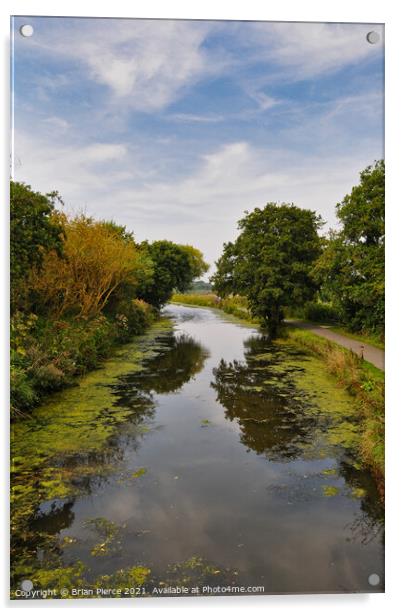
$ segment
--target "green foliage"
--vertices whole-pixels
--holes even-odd
[[[315,335],[310,332],[296,328],[287,330],[289,337],[299,345],[307,349],[324,360],[328,369],[337,379],[357,400],[360,410],[360,425],[357,431],[360,436],[360,451],[362,459],[372,470],[375,476],[379,489],[383,494],[384,486],[384,373],[372,367],[352,352],[339,346],[333,342]],[[344,435],[337,434],[342,439]],[[348,438],[354,438],[351,433]],[[354,431],[356,424],[352,424]]]
[[[151,324],[154,319],[154,309],[143,300],[125,298],[119,302],[115,308],[115,322],[117,329],[117,338],[119,342],[126,342],[130,340],[132,336],[141,334]]]
[[[235,242],[226,244],[222,256],[217,263],[217,271],[212,280],[216,292],[224,298],[231,293],[246,296],[252,316],[260,318],[267,326],[272,336],[276,335],[278,325],[283,315],[282,311],[285,306],[300,306],[314,297],[317,287],[311,275],[313,264],[321,252],[321,241],[318,235],[318,230],[322,223],[317,213],[287,204],[280,205],[269,203],[262,209],[257,208],[239,221],[240,234]]]
[[[217,269],[215,273],[211,278],[212,288],[223,298],[233,293],[237,292],[237,285],[235,277],[235,268],[239,257],[237,244],[230,242],[224,244],[223,252],[216,264],[217,265]]]
[[[225,313],[230,314],[234,316],[239,319],[245,320],[250,323],[259,324],[259,318],[252,316],[250,311],[248,302],[246,298],[242,296],[238,295],[234,295],[222,299],[219,306]]]
[[[44,257],[50,250],[54,250],[58,255],[62,255],[63,239],[63,227],[59,219],[55,215],[55,202],[61,200],[57,192],[50,193],[45,195],[32,191],[29,185],[12,181],[10,187],[10,263],[11,285],[11,305],[12,311],[22,307],[26,298],[26,281],[32,266],[41,269]]]
[[[293,309],[286,309],[285,314],[286,318],[294,318],[312,321],[318,323],[338,323],[340,320],[340,316],[337,310],[329,303],[318,301],[308,301],[303,306]]]
[[[189,289],[193,280],[207,271],[208,265],[204,262],[202,254],[196,249],[190,246],[181,245],[165,240],[154,242],[150,244],[146,242],[142,244],[142,249],[146,251],[150,258],[153,264],[154,271],[151,281],[141,285],[138,290],[138,296],[159,309],[169,300],[174,290],[176,290],[182,293]]]
[[[330,233],[323,253],[317,263],[314,273],[315,279],[322,285],[322,292],[333,304],[345,326],[354,331],[382,334],[384,330],[384,226],[385,204],[385,173],[384,162],[380,160],[360,173],[360,185],[354,187],[349,195],[345,196],[342,202],[337,205],[337,215],[343,227],[339,231]]]
[[[142,566],[135,566],[133,567],[119,570],[111,575],[104,575],[97,579],[96,586],[100,588],[136,588],[141,586],[145,583],[151,572],[149,568]]]
[[[13,415],[34,407],[47,394],[73,383],[74,377],[99,366],[100,362],[109,355],[116,344],[128,342],[133,336],[142,334],[154,319],[156,312],[169,298],[174,288],[184,291],[209,269],[199,250],[189,245],[179,245],[166,241],[136,244],[133,233],[113,221],[95,219],[82,215],[68,217],[55,209],[56,201],[62,202],[57,192],[45,195],[33,191],[26,184],[11,182],[11,264],[12,286],[11,359],[11,401]]]

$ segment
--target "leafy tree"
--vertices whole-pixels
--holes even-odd
[[[178,245],[179,248],[187,254],[189,261],[189,265],[190,269],[188,273],[191,277],[190,281],[191,285],[193,281],[201,276],[207,272],[209,268],[209,266],[204,260],[202,252],[198,249],[190,245]]]
[[[384,255],[385,173],[384,161],[380,160],[360,173],[360,182],[337,206],[337,215],[342,225],[340,231],[330,233],[325,250],[318,261],[315,270],[315,277],[322,285],[322,294],[329,298],[340,314],[345,324],[354,331],[366,331],[381,333],[384,329]]]
[[[283,306],[297,307],[313,297],[317,287],[311,276],[311,271],[314,263],[321,251],[321,241],[318,234],[318,230],[322,223],[320,218],[315,212],[299,208],[292,204],[284,204],[268,203],[263,209],[257,208],[239,221],[238,226],[241,232],[236,241],[225,245],[222,257],[217,261],[217,272],[212,278],[215,289],[222,297],[230,293],[245,295],[252,315],[261,318],[268,328],[271,336],[275,337],[281,319]]]
[[[62,200],[56,191],[45,195],[32,191],[30,186],[26,184],[12,181],[10,187],[10,257],[11,279],[11,304],[12,312],[22,307],[26,299],[27,289],[26,282],[32,267],[40,270],[47,253],[52,250],[60,257],[62,253],[64,231],[61,221],[55,215],[55,203]]]
[[[138,290],[138,296],[158,308],[164,305],[170,298],[174,290],[184,292],[189,289],[194,279],[198,277],[208,269],[208,265],[204,262],[202,253],[191,246],[185,245],[179,245],[166,240],[152,242],[151,244],[144,242],[141,246],[151,258],[153,265],[153,275],[151,281],[141,285]]]
[[[238,285],[236,285],[234,278],[235,267],[238,260],[238,244],[230,242],[224,244],[223,252],[216,264],[217,265],[217,269],[215,273],[211,278],[212,287],[220,296],[224,298],[233,293],[238,293]]]
[[[31,277],[31,285],[37,297],[37,307],[58,317],[66,313],[87,317],[97,316],[104,309],[114,293],[123,285],[134,290],[141,280],[148,275],[149,261],[138,248],[132,238],[123,234],[120,228],[111,223],[106,223],[81,215],[71,219],[64,218],[65,236],[64,252],[65,258],[61,259],[55,252],[48,253],[43,260],[41,271],[35,269]]]

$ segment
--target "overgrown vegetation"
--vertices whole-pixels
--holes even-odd
[[[350,350],[341,347],[333,342],[315,335],[307,331],[295,328],[287,328],[286,333],[288,337],[302,347],[323,359],[329,372],[356,398],[360,406],[361,414],[361,459],[372,471],[382,492],[384,491],[384,373],[362,359]]]
[[[316,300],[307,302],[301,307],[297,307],[296,309],[288,308],[283,309],[285,318],[295,318],[310,321],[317,323],[332,324],[338,324],[341,320],[339,314],[333,306],[329,303]]]
[[[11,182],[11,402],[13,415],[31,409],[46,393],[57,390],[71,383],[74,377],[96,367],[102,359],[108,356],[115,345],[126,342],[146,329],[175,290],[186,291],[193,281],[208,270],[200,251],[193,247],[166,241],[137,243],[130,231],[112,221],[96,220],[84,215],[68,216],[55,207],[63,202],[57,192],[45,195],[33,191],[27,184]]]

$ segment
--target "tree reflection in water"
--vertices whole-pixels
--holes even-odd
[[[110,476],[116,473],[124,460],[124,453],[128,444],[131,451],[135,451],[141,444],[145,429],[155,412],[155,395],[176,392],[197,373],[203,368],[208,352],[190,336],[167,333],[157,339],[150,357],[144,359],[140,370],[119,377],[116,383],[111,385],[114,400],[111,407],[100,408],[93,426],[93,438],[96,438],[96,432],[106,425],[114,428],[101,450],[94,451],[81,450],[58,456],[51,456],[42,461],[35,474],[20,473],[15,469],[13,481],[14,487],[21,487],[29,497],[29,506],[24,508],[15,505],[13,511],[12,560],[13,564],[12,583],[16,583],[20,569],[34,577],[34,571],[63,565],[60,559],[63,551],[58,538],[60,531],[70,527],[74,519],[73,507],[77,496],[97,492]],[[53,480],[58,493],[65,493],[65,497],[57,497],[47,501],[43,501],[41,485],[48,483],[49,471],[52,477],[58,477],[57,482]],[[113,414],[113,409],[122,408],[130,411],[128,415]],[[92,402],[88,396],[88,406]]]
[[[306,354],[289,346],[272,344],[266,336],[253,336],[244,342],[244,361],[226,362],[223,358],[213,371],[214,379],[210,386],[216,391],[218,402],[224,407],[225,417],[230,421],[236,421],[240,429],[240,440],[246,448],[274,462],[284,462],[297,459],[306,460],[311,459],[334,458],[338,461],[337,473],[345,480],[349,497],[357,496],[360,500],[360,513],[349,527],[351,539],[367,543],[383,531],[384,509],[374,481],[369,471],[361,466],[355,446],[334,445],[325,438],[337,421],[328,413],[318,407],[308,392],[302,391],[294,378],[295,373],[305,371],[301,364]],[[296,361],[288,361],[289,357]]]
[[[201,371],[208,354],[207,350],[191,337],[185,334],[175,335],[170,331],[167,335],[157,340],[161,350],[157,355],[144,360],[140,371],[127,374],[120,378],[118,383],[112,386],[116,398],[114,406],[132,406],[136,407],[142,404],[147,405],[153,403],[153,395],[176,392],[197,373]]]
[[[234,361],[229,363],[222,359],[218,367],[213,370],[215,380],[210,384],[217,391],[217,399],[225,409],[225,415],[230,421],[237,420],[241,430],[241,442],[249,448],[273,461],[287,460],[299,457],[313,437],[313,429],[317,424],[318,420],[317,416],[308,412],[310,405],[306,398],[302,399],[291,377],[291,369],[280,366],[282,354],[267,338],[262,337],[252,337],[245,342],[245,362]]]

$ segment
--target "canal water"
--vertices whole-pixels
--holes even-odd
[[[75,387],[56,394],[30,418],[15,422],[12,431],[13,508],[12,587],[15,591],[23,580],[32,580],[35,588],[66,588],[71,597],[73,588],[140,588],[137,592],[174,594],[179,585],[214,594],[238,594],[239,586],[252,593],[331,592],[375,592],[384,590],[383,510],[372,476],[362,467],[358,454],[360,418],[354,400],[338,386],[320,361],[285,340],[273,344],[260,332],[212,309],[168,305],[162,321]]]

